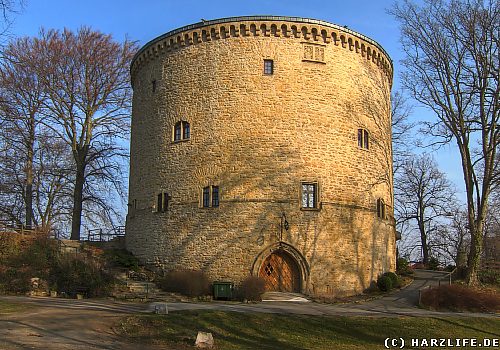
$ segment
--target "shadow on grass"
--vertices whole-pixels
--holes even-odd
[[[178,311],[165,316],[148,315],[144,316],[131,316],[123,320],[120,328],[122,334],[132,340],[168,343],[176,347],[181,346],[192,347],[198,331],[211,332],[214,337],[217,349],[288,349],[292,350],[307,349],[327,349],[338,348],[363,349],[383,346],[385,338],[417,338],[470,337],[481,338],[500,335],[495,330],[500,328],[500,319],[492,318],[389,317],[378,318],[370,317],[315,316],[212,311]]]
[[[439,318],[433,318],[441,322],[443,322],[451,325],[457,327],[463,328],[489,336],[491,336],[500,337],[500,332],[492,332],[485,330],[486,327],[482,328],[470,326],[472,324],[465,319],[461,321],[461,322],[455,319]],[[475,321],[482,321],[487,324],[491,324],[491,320],[487,318]]]

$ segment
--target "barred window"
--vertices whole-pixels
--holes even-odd
[[[316,183],[302,183],[301,186],[301,204],[302,208],[310,209],[314,209],[318,207],[318,203],[317,199],[318,195],[318,184]]]

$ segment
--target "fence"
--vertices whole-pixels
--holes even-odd
[[[490,260],[485,260],[487,261],[482,261],[482,269],[485,270],[493,270],[499,272],[500,272],[500,261]]]
[[[0,232],[16,233],[29,235],[38,234],[42,234],[51,233],[52,235],[53,230],[42,229],[41,227],[27,228],[25,225],[17,223],[18,222],[4,220],[0,220]]]
[[[105,231],[101,228],[102,229],[94,229],[88,230],[87,235],[88,236],[84,239],[84,241],[93,242],[107,242],[119,237],[124,237],[125,235],[125,226],[118,226],[109,231]]]

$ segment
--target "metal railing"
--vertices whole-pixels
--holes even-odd
[[[92,242],[105,242],[110,241],[118,237],[125,237],[125,226],[118,226],[109,231],[103,230],[102,228],[98,229],[91,229],[87,231],[87,237],[82,240]]]
[[[457,268],[455,267],[454,269],[438,279],[438,286],[441,286],[441,281],[445,280],[446,279],[448,283],[448,285],[451,285],[452,283],[452,276],[457,272]]]
[[[49,233],[52,231],[48,231],[39,227],[29,228],[27,228],[24,224],[20,224],[14,221],[2,220],[0,220],[0,232],[16,233],[21,234],[40,234]]]

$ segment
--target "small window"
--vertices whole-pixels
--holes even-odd
[[[152,91],[153,93],[156,92],[156,87],[157,83],[156,80],[152,80]]]
[[[273,60],[265,59],[264,62],[264,74],[267,75],[272,75],[273,73]]]
[[[212,207],[218,207],[219,205],[219,187],[217,186],[212,186]]]
[[[165,192],[164,192],[157,194],[157,204],[156,211],[159,212],[166,212],[168,208],[169,198],[170,200],[169,194]]]
[[[183,125],[183,139],[189,139],[190,137],[190,124],[188,122],[184,122]]]
[[[307,209],[314,209],[318,208],[318,184],[316,183],[302,183],[301,186],[301,204],[302,208]]]
[[[369,149],[369,138],[368,131],[364,129],[358,129],[358,147],[360,148]]]
[[[377,198],[377,216],[380,218],[385,219],[386,217],[386,208],[385,203],[383,199],[379,198],[378,200]]]
[[[219,186],[208,186],[203,188],[202,195],[202,207],[206,208],[213,207],[219,207]]]
[[[210,205],[210,186],[209,188],[208,186],[203,188],[203,207],[209,207]]]
[[[173,140],[174,142],[191,139],[190,138],[190,124],[186,121],[179,121],[175,124],[173,134]]]

